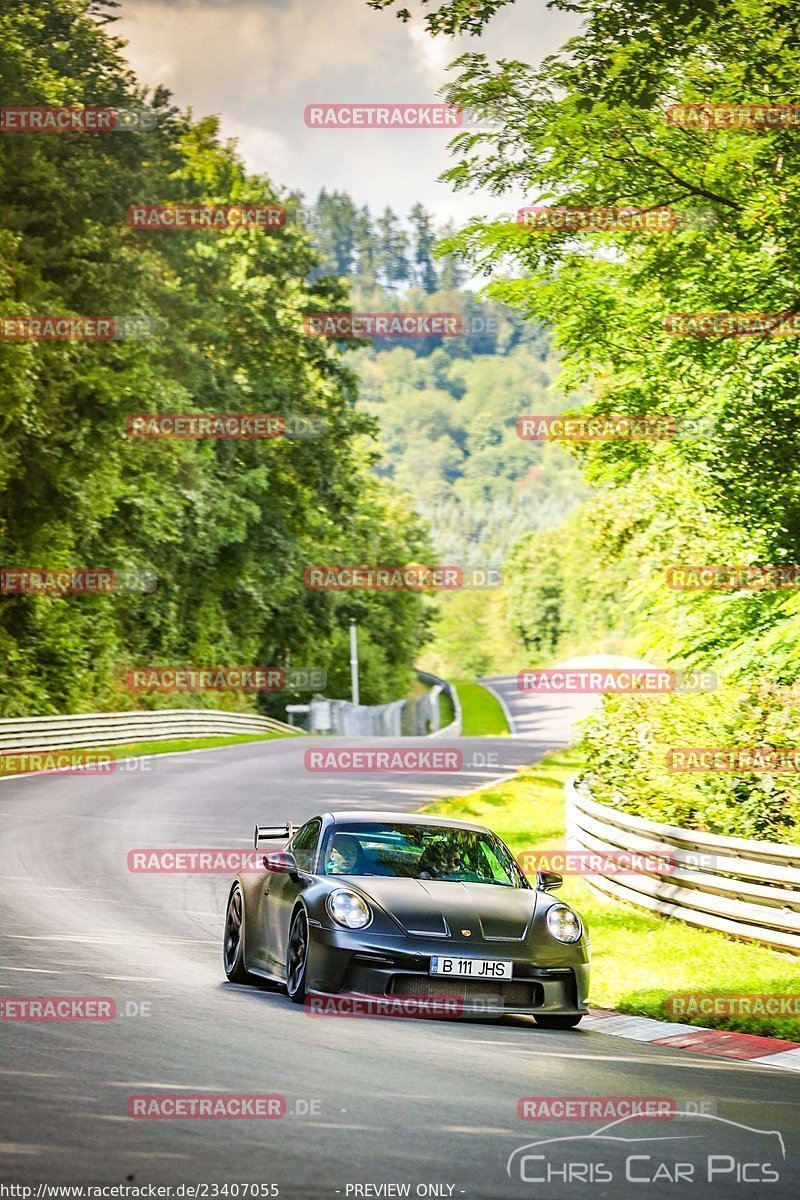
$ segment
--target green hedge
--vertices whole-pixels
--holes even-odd
[[[722,683],[714,692],[664,696],[606,696],[601,711],[584,721],[584,746],[596,800],[626,812],[683,827],[725,835],[793,844],[800,838],[800,773],[788,772],[714,770],[695,773],[670,769],[666,763],[669,748],[702,747],[751,749],[757,747],[783,749],[800,747],[800,701],[797,691],[756,681],[745,684]]]

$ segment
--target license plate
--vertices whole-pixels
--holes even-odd
[[[513,962],[505,960],[494,960],[478,958],[464,958],[440,956],[432,956],[430,966],[430,974],[435,975],[455,977],[465,977],[481,979],[508,979],[512,978]]]

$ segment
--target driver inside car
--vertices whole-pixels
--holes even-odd
[[[449,846],[443,842],[432,842],[424,850],[418,862],[418,878],[425,880],[459,880],[470,874],[465,851],[459,846]]]
[[[358,873],[363,861],[362,851],[357,839],[346,835],[336,835],[331,844],[325,863],[325,870],[328,875]]]

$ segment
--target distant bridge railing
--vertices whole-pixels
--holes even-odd
[[[461,711],[456,690],[449,682],[427,672],[417,671],[417,678],[430,689],[423,695],[401,699],[378,705],[362,705],[343,700],[334,700],[319,696],[310,700],[308,726],[310,731],[348,737],[459,736],[461,731]],[[448,695],[454,716],[446,726],[441,725],[441,699],[442,695]]]
[[[282,732],[299,732],[288,725],[275,719],[255,714],[231,712],[209,709],[164,709],[155,710],[0,719],[0,751],[23,750],[38,751],[120,745],[134,742],[255,733]]]
[[[642,818],[605,806],[592,799],[587,785],[573,781],[566,786],[567,849],[607,855],[619,851],[651,856],[669,857],[673,865],[669,874],[645,872],[615,875],[593,874],[588,878],[592,886],[609,896],[706,929],[715,930],[780,950],[800,954],[800,847],[692,831]]]

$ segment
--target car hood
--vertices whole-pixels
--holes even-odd
[[[467,937],[466,929],[472,937],[501,941],[522,941],[527,935],[534,915],[537,893],[532,889],[517,889],[488,884],[419,880],[405,878],[360,876],[349,878],[355,886],[395,919],[408,935]]]

